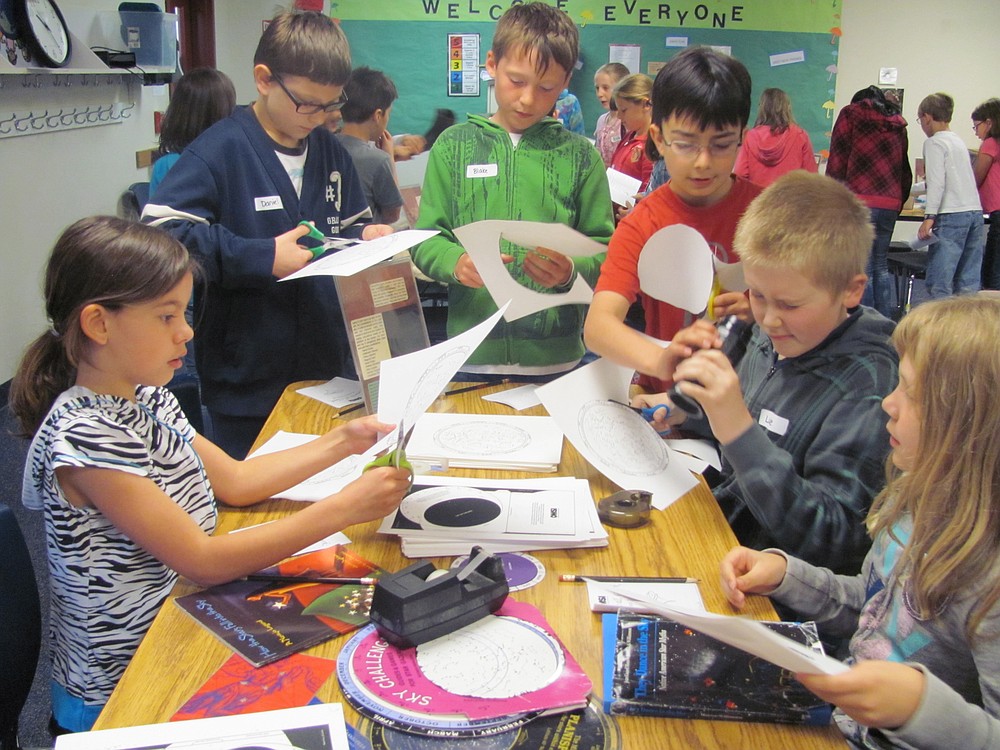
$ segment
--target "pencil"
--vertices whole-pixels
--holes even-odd
[[[364,402],[360,402],[344,409],[339,411],[335,416],[335,418],[338,418],[362,408],[365,406]]]
[[[449,390],[444,392],[443,396],[450,396],[486,388],[497,385],[506,384],[510,382],[508,378],[505,378],[498,382],[489,382],[466,386]]]
[[[562,574],[559,578],[559,582],[585,582],[589,581],[615,583],[698,583],[700,579],[685,577],[645,577],[584,575]]]
[[[358,577],[352,578],[346,577],[288,576],[276,575],[257,574],[245,576],[245,580],[250,581],[268,582],[278,584],[313,583],[319,584],[372,586],[377,582],[377,578],[367,577]]]

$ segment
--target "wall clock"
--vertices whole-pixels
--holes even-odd
[[[16,37],[32,54],[40,64],[50,67],[62,67],[67,64],[71,51],[71,40],[68,28],[62,14],[54,0],[8,0],[4,4],[13,6],[11,15]]]

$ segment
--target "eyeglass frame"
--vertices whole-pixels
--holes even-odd
[[[336,101],[326,104],[322,104],[311,102],[304,102],[298,99],[286,86],[279,75],[272,72],[271,76],[288,97],[295,107],[296,113],[304,115],[313,115],[321,113],[329,113],[341,110],[348,101],[347,93],[342,91],[340,96]],[[313,108],[313,111],[302,111],[303,107]]]
[[[703,151],[707,151],[712,159],[723,158],[739,148],[742,143],[742,138],[738,138],[735,142],[727,144],[724,147],[719,144],[713,143],[706,145],[690,141],[678,140],[669,141],[661,138],[661,142],[666,148],[670,148],[676,157],[690,161],[696,161]],[[674,144],[679,144],[683,146],[694,146],[697,150],[695,153],[686,155],[674,148]]]

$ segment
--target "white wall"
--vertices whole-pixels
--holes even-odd
[[[135,114],[121,124],[0,139],[0,169],[4,175],[0,199],[0,250],[4,270],[0,277],[0,384],[11,377],[25,345],[45,328],[40,286],[42,269],[49,250],[62,229],[77,218],[97,213],[114,213],[120,192],[132,182],[148,178],[148,172],[134,167],[134,151],[156,145],[152,125],[153,111],[166,108],[167,99],[162,87],[134,87]],[[956,97],[955,131],[972,147],[977,146],[969,121],[970,110],[988,97],[1000,95],[1000,83],[995,72],[995,29],[1000,27],[1000,3],[984,3],[979,0],[878,0],[844,0],[836,101],[838,108],[848,102],[854,91],[876,82],[880,66],[899,68],[899,86],[905,89],[904,113],[910,122],[911,160],[920,154],[923,136],[915,122],[915,108],[924,95],[943,89]],[[241,104],[255,98],[251,72],[253,52],[261,32],[261,21],[270,18],[284,4],[273,0],[216,0],[217,65],[234,80]],[[17,76],[0,76],[0,112],[23,103],[33,92],[23,91]],[[106,11],[113,5],[103,0],[59,0],[66,14]],[[50,91],[39,94],[42,106],[58,103],[58,96]]]
[[[85,88],[76,76],[69,90],[51,86],[35,89],[21,85],[31,76],[0,74],[0,112],[29,110],[59,112],[61,102],[105,101],[136,102],[128,118],[119,123],[57,132],[40,133],[0,139],[0,253],[3,269],[0,278],[0,384],[11,378],[25,346],[46,328],[41,291],[43,264],[60,231],[77,219],[92,214],[115,214],[120,193],[131,183],[148,179],[148,170],[135,168],[135,151],[157,145],[153,130],[153,111],[167,106],[166,88],[124,84],[109,86],[91,75]],[[93,13],[114,7],[104,0],[60,0],[59,5],[67,16],[89,17]]]

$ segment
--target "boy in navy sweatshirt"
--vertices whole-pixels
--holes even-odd
[[[392,232],[388,226],[371,224],[371,215],[360,181],[348,154],[323,126],[328,114],[344,105],[343,89],[351,73],[349,43],[333,20],[319,13],[295,12],[277,15],[262,35],[254,57],[254,77],[259,99],[208,129],[185,150],[142,215],[145,222],[161,226],[182,241],[201,264],[205,280],[196,354],[203,399],[212,419],[214,441],[237,459],[245,455],[284,388],[293,381],[353,374],[344,325],[332,277],[314,277],[278,284],[278,280],[304,267],[314,255],[299,242],[309,230],[298,223],[310,220],[324,235],[369,240]]]

